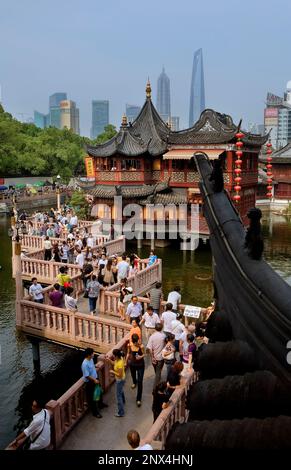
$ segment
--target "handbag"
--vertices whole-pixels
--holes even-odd
[[[103,391],[101,386],[100,384],[96,384],[93,392],[93,401],[100,401]]]

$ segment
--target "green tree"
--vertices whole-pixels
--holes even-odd
[[[80,190],[81,191],[74,191],[69,201],[69,205],[72,206],[77,215],[80,219],[87,219],[89,215],[89,204],[85,196],[84,192]]]
[[[97,137],[97,138],[93,140],[93,145],[101,144],[105,142],[113,137],[117,134],[117,131],[115,126],[111,124],[109,124],[104,128],[104,132]]]

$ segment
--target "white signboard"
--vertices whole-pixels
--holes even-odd
[[[185,317],[198,318],[200,317],[201,309],[201,307],[192,306],[190,305],[186,305],[184,311],[184,315]]]

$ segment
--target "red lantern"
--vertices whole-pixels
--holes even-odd
[[[240,169],[242,168],[235,168],[234,172],[238,175],[240,174],[242,170]]]
[[[240,185],[236,185],[234,188],[235,191],[238,192],[241,190],[241,186]]]
[[[272,154],[272,150],[270,149],[268,149],[266,153],[269,155]]]
[[[239,141],[238,142],[237,141],[235,145],[239,148],[243,147],[243,142]]]
[[[272,164],[267,164],[266,167],[267,169],[271,169],[272,168]]]
[[[272,145],[269,141],[266,145],[268,147],[272,147]]]
[[[267,157],[267,162],[271,162],[272,161],[272,157]]]
[[[236,196],[235,194],[233,198],[235,202],[238,202],[241,198],[242,197],[238,194],[236,194]]]
[[[236,133],[236,138],[239,139],[243,138],[244,136],[245,135],[241,132],[237,132],[239,133]]]
[[[240,166],[242,164],[242,160],[241,159],[237,159],[235,162],[236,166]]]
[[[239,150],[235,152],[237,157],[242,157],[243,153],[243,152]]]
[[[271,191],[272,189],[272,185],[268,185],[267,188],[268,191]]]
[[[239,184],[241,182],[242,178],[237,176],[237,177],[234,178],[234,181]]]

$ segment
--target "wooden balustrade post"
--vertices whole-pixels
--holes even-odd
[[[18,242],[13,242],[14,246],[14,262],[15,270],[16,292],[16,326],[21,326],[22,321],[21,307],[21,303],[20,303],[23,297],[22,277],[21,260],[21,244]]]
[[[105,312],[105,289],[103,288],[100,289],[99,300],[99,313],[104,314]]]
[[[51,430],[51,443],[53,447],[53,449],[57,449],[61,443],[62,439],[61,413],[60,409],[60,405],[57,401],[53,400],[51,400],[46,404],[46,408],[51,414],[51,421],[52,425]]]

